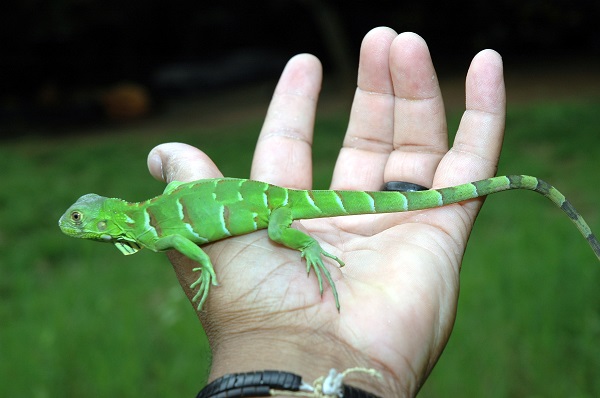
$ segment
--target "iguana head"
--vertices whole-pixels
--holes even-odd
[[[59,221],[59,226],[63,233],[69,236],[111,243],[113,243],[123,254],[128,255],[135,253],[142,248],[133,238],[127,236],[121,227],[114,221],[115,212],[109,210],[119,202],[124,202],[118,199],[111,199],[94,194],[88,194],[79,198],[63,215]]]
[[[119,233],[112,222],[103,211],[104,204],[107,198],[94,194],[88,194],[79,198],[63,215],[59,221],[59,227],[65,234],[74,237],[102,241],[111,242],[116,238]]]

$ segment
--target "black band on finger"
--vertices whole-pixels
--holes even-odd
[[[423,186],[418,184],[408,182],[400,181],[391,181],[385,183],[381,191],[391,191],[408,192],[412,192],[428,190],[429,188]]]

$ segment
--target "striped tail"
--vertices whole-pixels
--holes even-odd
[[[535,177],[520,175],[500,176],[452,187],[413,192],[375,191],[347,191],[315,190],[311,191],[289,190],[290,202],[300,205],[292,205],[293,219],[302,219],[351,215],[402,212],[435,208],[476,198],[503,191],[519,189],[531,190],[540,193],[561,208],[573,222],[588,242],[600,261],[600,243],[591,230],[589,226],[569,201],[553,186]]]

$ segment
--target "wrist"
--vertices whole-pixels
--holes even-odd
[[[233,398],[252,397],[281,396],[324,397],[382,398],[371,393],[356,387],[344,383],[346,376],[351,373],[363,373],[378,377],[382,377],[379,373],[371,369],[357,368],[351,368],[341,373],[332,368],[327,376],[323,376],[314,381],[312,385],[305,382],[300,375],[289,372],[271,370],[247,372],[228,374],[213,381],[205,386],[199,393],[196,398],[220,398],[229,397]]]
[[[216,341],[211,341],[213,359],[209,378],[209,382],[227,374],[267,370],[275,370],[294,373],[302,377],[305,383],[312,384],[317,378],[328,375],[330,369],[334,368],[341,372],[347,369],[357,367],[371,368],[380,372],[384,378],[377,378],[372,375],[352,373],[343,382],[382,397],[406,395],[392,375],[380,366],[359,353],[354,352],[333,339],[329,339],[312,332],[286,332],[271,330],[261,330],[232,335],[222,336]]]

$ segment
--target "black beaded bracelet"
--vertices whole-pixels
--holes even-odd
[[[311,386],[303,382],[301,377],[293,373],[280,371],[269,370],[261,371],[231,374],[227,374],[213,381],[203,388],[195,398],[230,398],[259,397],[272,396],[271,392],[275,390],[284,391],[302,391],[309,392],[314,390]],[[379,397],[355,387],[343,384],[342,398],[378,398]]]

